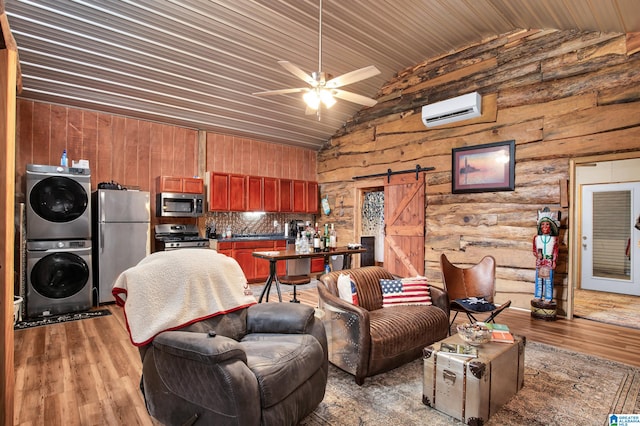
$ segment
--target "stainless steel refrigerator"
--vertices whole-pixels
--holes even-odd
[[[150,253],[150,192],[137,191],[99,189],[92,194],[92,212],[94,216],[93,244],[94,282],[97,289],[97,304],[115,302],[111,292],[114,282],[123,271],[135,265]]]

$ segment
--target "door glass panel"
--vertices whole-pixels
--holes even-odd
[[[594,277],[626,280],[630,280],[630,262],[629,257],[630,231],[631,191],[621,191],[593,192],[593,253],[592,272]]]
[[[39,182],[33,187],[30,197],[30,204],[36,214],[42,218],[52,222],[63,223],[69,222],[78,218],[85,212],[88,206],[88,195],[82,185],[75,180],[65,177],[56,176],[47,178]]]
[[[71,253],[61,252],[47,255],[36,263],[31,273],[31,281],[33,286],[36,291],[47,298],[56,299],[60,299],[72,296],[79,292],[84,287],[88,280],[90,272],[88,264],[80,257]]]

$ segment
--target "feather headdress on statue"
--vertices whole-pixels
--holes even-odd
[[[538,211],[538,215],[537,224],[538,234],[541,234],[541,225],[543,222],[547,222],[550,224],[551,230],[550,234],[553,236],[558,236],[558,232],[560,225],[560,212],[551,212],[549,208],[545,207],[542,211]]]

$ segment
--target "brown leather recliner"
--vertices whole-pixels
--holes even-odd
[[[383,296],[379,279],[392,279],[397,278],[381,267],[370,266],[361,268],[332,272],[321,276],[318,285],[320,308],[324,310],[323,320],[327,334],[330,363],[355,376],[356,383],[361,386],[366,378],[395,368],[420,357],[424,347],[428,346],[446,337],[448,333],[449,302],[446,294],[442,289],[430,286],[433,305],[410,305],[383,307]],[[337,282],[340,273],[349,274],[355,283],[358,295],[358,306],[348,303],[339,297]]]
[[[327,342],[323,324],[314,314],[314,309],[309,306],[289,303],[255,304],[247,308],[197,322],[179,330],[162,332],[148,345],[140,348],[143,365],[141,386],[149,413],[165,425],[295,425],[314,410],[324,398],[328,373]]]

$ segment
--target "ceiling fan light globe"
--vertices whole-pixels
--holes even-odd
[[[319,107],[321,99],[316,90],[308,90],[303,96],[303,98],[308,107],[317,110]]]
[[[330,108],[334,105],[335,105],[336,101],[332,94],[329,90],[323,89],[321,89],[319,95],[320,99],[325,106],[326,108]]]

